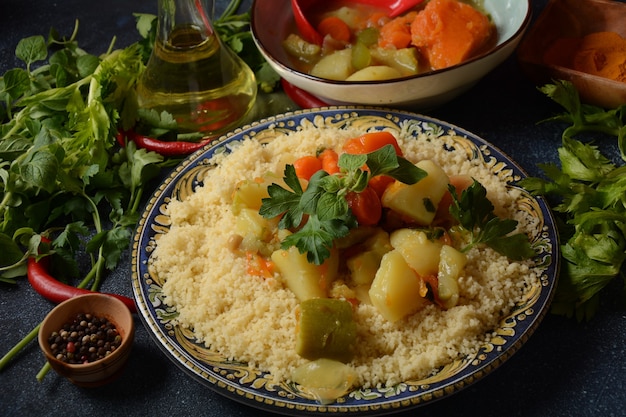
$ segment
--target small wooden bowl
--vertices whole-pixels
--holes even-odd
[[[587,103],[607,108],[614,108],[626,102],[626,82],[621,82],[556,65],[547,64],[544,59],[544,54],[557,39],[564,38],[581,38],[591,33],[606,31],[615,32],[626,38],[626,3],[608,0],[550,0],[546,7],[529,30],[518,48],[517,55],[522,69],[533,82],[541,85],[557,80],[563,80],[570,81],[577,89],[582,100]]]
[[[58,305],[44,318],[39,331],[38,338],[40,347],[51,366],[57,373],[65,377],[77,386],[86,387],[97,387],[111,382],[118,378],[123,371],[129,357],[133,343],[135,328],[132,314],[123,302],[113,297],[98,293],[76,296]],[[58,330],[65,324],[75,318],[78,313],[89,313],[101,318],[107,318],[116,328],[122,339],[121,345],[109,355],[102,359],[84,364],[69,364],[58,359],[53,355],[48,342],[49,335]]]

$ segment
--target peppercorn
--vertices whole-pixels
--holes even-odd
[[[79,313],[76,317],[70,320],[66,323],[57,331],[53,331],[48,338],[48,342],[53,355],[58,359],[64,362],[72,364],[80,364],[92,362],[103,358],[109,355],[118,348],[121,344],[122,339],[114,325],[107,319],[94,316],[93,314],[83,313]]]

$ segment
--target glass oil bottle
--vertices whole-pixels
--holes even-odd
[[[204,137],[218,136],[240,125],[253,107],[256,98],[257,88],[254,74],[243,60],[221,42],[211,23],[214,0],[158,0],[158,18],[156,39],[151,56],[137,86],[139,108],[154,109],[159,113],[166,111],[173,115],[178,124],[179,133],[201,132]]]

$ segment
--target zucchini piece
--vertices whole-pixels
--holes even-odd
[[[296,352],[305,359],[314,360],[321,358],[330,359],[345,363],[350,361],[354,355],[353,346],[356,340],[356,324],[352,315],[352,306],[348,301],[336,299],[320,298],[314,298],[301,302],[300,308],[296,342]]]

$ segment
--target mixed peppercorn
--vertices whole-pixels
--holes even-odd
[[[91,314],[85,313],[79,313],[75,318],[67,322],[62,328],[57,331],[52,332],[48,340],[53,355],[59,360],[71,364],[82,364],[96,361],[109,355],[120,346],[122,339],[115,326],[108,319],[97,317]]]

